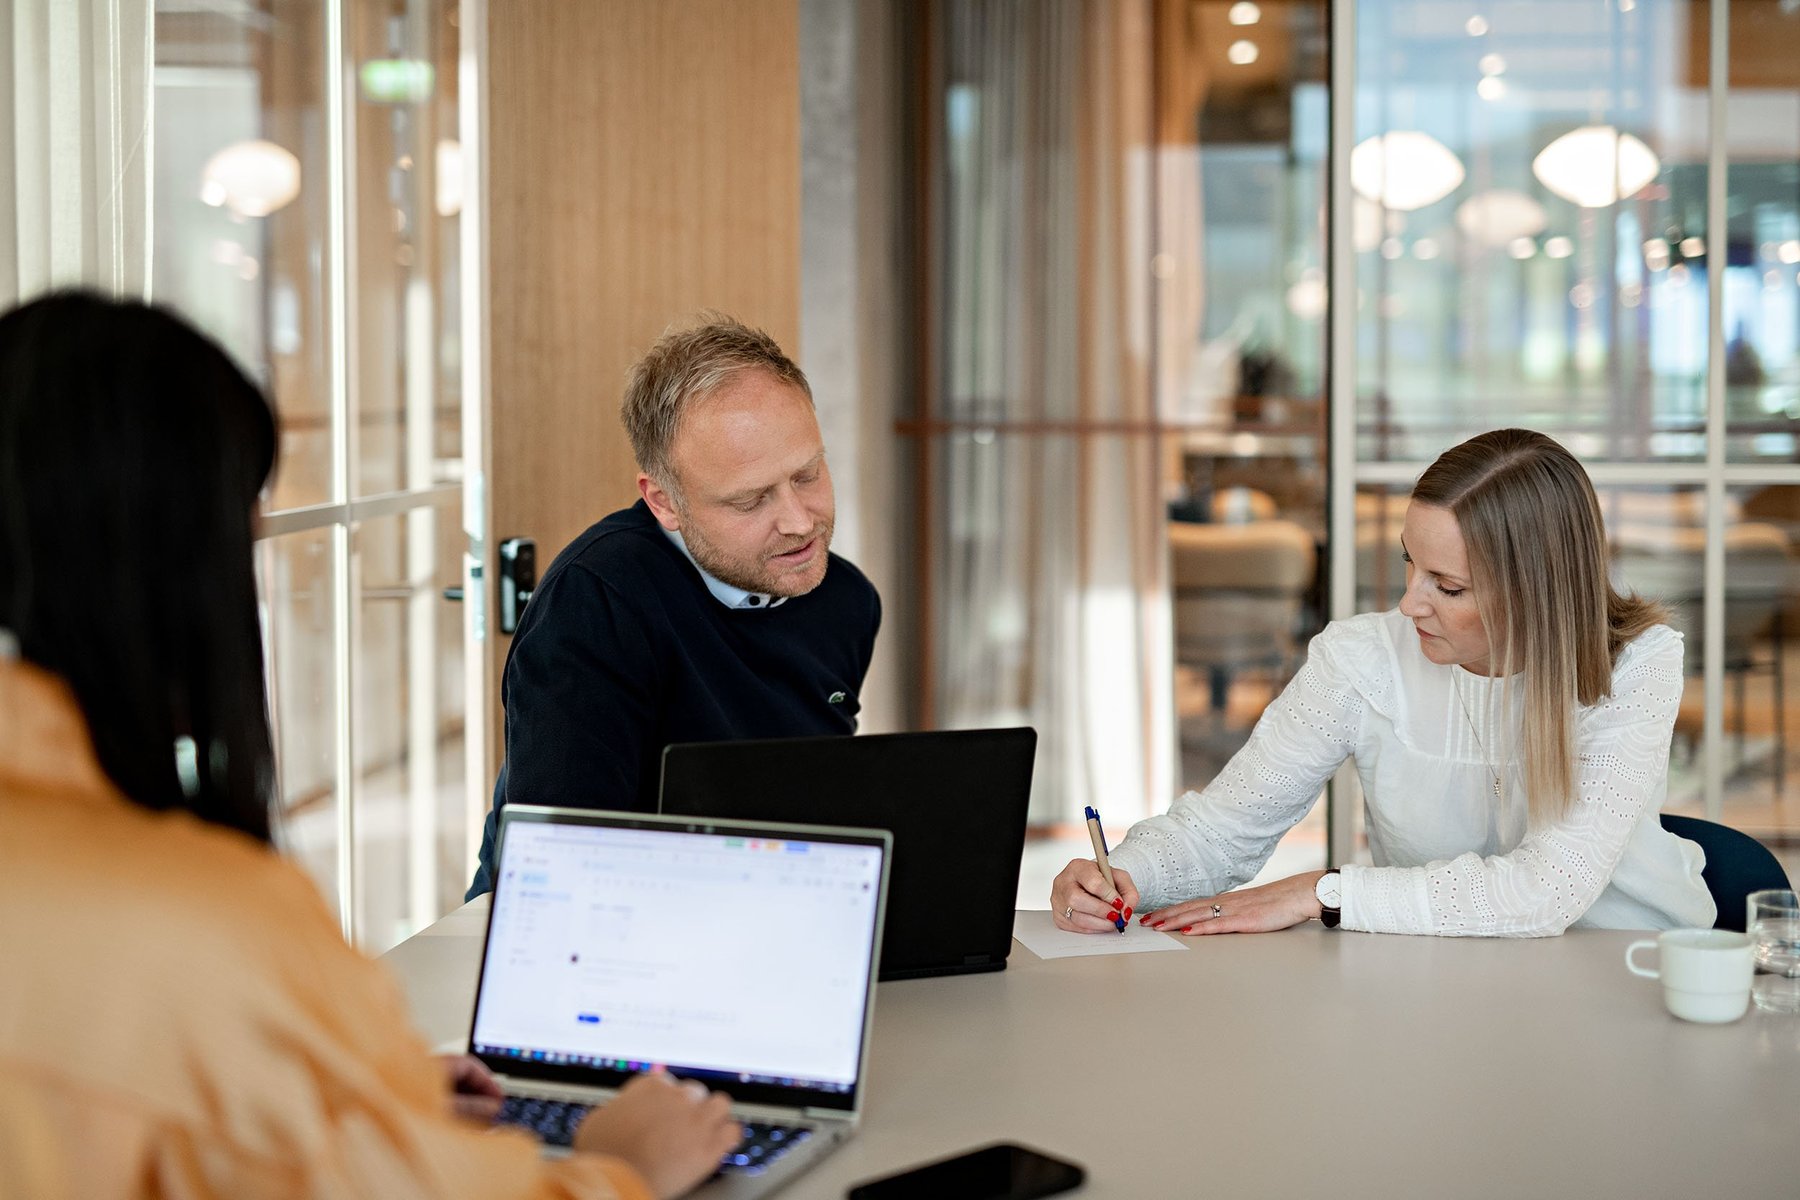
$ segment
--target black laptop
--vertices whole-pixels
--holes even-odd
[[[894,845],[879,977],[884,980],[1001,970],[1009,954],[1036,741],[1035,729],[1000,729],[676,744],[664,749],[659,808],[664,814],[887,829],[893,834]]]

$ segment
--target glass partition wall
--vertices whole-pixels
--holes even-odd
[[[471,789],[465,786],[464,616],[444,595],[463,581],[460,209],[458,6],[455,0],[158,0],[156,20],[153,297],[198,321],[271,395],[279,413],[280,458],[264,503],[257,558],[277,755],[279,842],[311,873],[358,944],[378,953],[458,904],[470,870]]]
[[[1096,804],[1114,832],[1215,776],[1299,662],[1325,614],[1325,245],[1322,218],[1328,139],[1324,0],[1240,4],[1155,0],[1103,4],[1003,1],[921,6],[921,209],[927,247],[920,395],[900,429],[917,447],[919,577],[926,591],[921,720],[926,725],[1034,724],[1041,737],[1031,821],[1043,837],[1029,849],[1020,903],[1042,904],[1045,873],[1086,842],[1078,823],[1084,804]],[[1298,870],[1325,856],[1323,807],[1289,836],[1269,870]]]
[[[1246,741],[1262,711],[1299,668],[1308,642],[1326,618],[1326,231],[1322,218],[1328,180],[1327,4],[1323,0],[1158,4],[1157,251],[1150,279],[1158,312],[1157,379],[1170,578],[1179,788],[1204,788]],[[1320,804],[1284,838],[1263,873],[1276,878],[1312,868],[1325,857],[1326,807]]]
[[[1707,816],[1749,831],[1791,858],[1800,841],[1800,806],[1789,798],[1786,644],[1796,592],[1794,498],[1800,479],[1800,362],[1800,11],[1783,3],[1654,0],[1364,1],[1336,7],[1354,22],[1353,80],[1339,79],[1333,95],[1354,103],[1339,138],[1351,245],[1336,247],[1357,296],[1333,364],[1356,383],[1333,391],[1335,432],[1346,441],[1336,493],[1348,497],[1332,526],[1355,584],[1333,598],[1340,613],[1392,604],[1400,577],[1393,543],[1407,485],[1439,451],[1481,430],[1514,424],[1547,431],[1583,458],[1602,494],[1618,583],[1666,601],[1686,641],[1687,684],[1671,754],[1668,811]]]
[[[1056,749],[1040,759],[1036,825],[1069,828],[1086,797],[1107,796],[1115,828],[1208,780],[1239,745],[1326,619],[1393,605],[1402,578],[1397,536],[1410,484],[1438,452],[1478,431],[1516,424],[1545,430],[1583,458],[1603,495],[1620,583],[1666,600],[1686,638],[1688,683],[1672,749],[1669,808],[1739,825],[1789,855],[1800,841],[1786,685],[1800,579],[1793,570],[1800,504],[1800,9],[1779,0],[1292,0],[1149,0],[1105,5],[933,5],[921,26],[925,344],[919,412],[900,429],[921,447],[920,565],[934,601],[926,615],[925,722],[1033,721]],[[1363,855],[1353,785],[1333,788],[1330,846],[1319,823],[1296,829],[1270,869],[1281,874]],[[1083,684],[1081,647],[1097,635],[1069,614],[1103,613],[1133,635],[1108,644],[1135,661]],[[1095,527],[1132,550],[1103,578],[1079,569]],[[1097,320],[1122,330],[1120,358],[1095,356]],[[1104,731],[1064,702],[1072,689],[1110,714]],[[1059,170],[1009,177],[1047,147]],[[1010,308],[1046,283],[1056,303]],[[1120,400],[1112,410],[1080,403],[1082,388]],[[1122,584],[1137,589],[1137,606],[1110,600]],[[1092,463],[1130,463],[1110,477]]]

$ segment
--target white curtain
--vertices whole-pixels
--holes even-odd
[[[1168,802],[1174,761],[1167,565],[1152,394],[1148,281],[1153,122],[1147,0],[972,0],[944,7],[945,180],[942,315],[944,436],[934,440],[942,513],[936,533],[938,717],[946,727],[1032,723],[1041,739],[1031,816],[1037,824],[1079,820],[1083,804],[1097,804],[1108,823],[1122,823]]]
[[[121,295],[146,297],[149,288],[151,111],[153,0],[9,0],[0,11],[0,162],[0,309],[56,287],[83,285]]]

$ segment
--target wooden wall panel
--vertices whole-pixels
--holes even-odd
[[[627,367],[671,321],[711,307],[765,328],[798,357],[800,172],[797,0],[509,0],[489,8],[489,100],[492,537],[535,536],[541,568],[589,522],[635,499],[635,465],[617,415]],[[510,639],[494,636],[497,667]]]

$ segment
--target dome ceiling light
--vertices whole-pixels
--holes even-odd
[[[300,190],[300,162],[293,153],[271,141],[246,140],[224,147],[209,159],[202,172],[201,199],[209,205],[226,207],[245,217],[263,217],[280,209],[296,198]]]
[[[1490,247],[1505,246],[1518,237],[1532,237],[1542,232],[1548,225],[1548,214],[1541,203],[1525,193],[1508,189],[1495,189],[1476,194],[1461,204],[1456,211],[1456,223],[1464,234],[1474,240]]]
[[[1465,167],[1452,151],[1430,135],[1419,131],[1393,131],[1367,139],[1355,146],[1350,157],[1351,182],[1355,191],[1388,209],[1406,212],[1423,208],[1449,195],[1465,180]]]
[[[1552,141],[1532,162],[1533,173],[1544,186],[1559,197],[1586,208],[1607,207],[1638,192],[1656,178],[1661,164],[1653,151],[1637,137],[1602,124],[1580,127]]]

